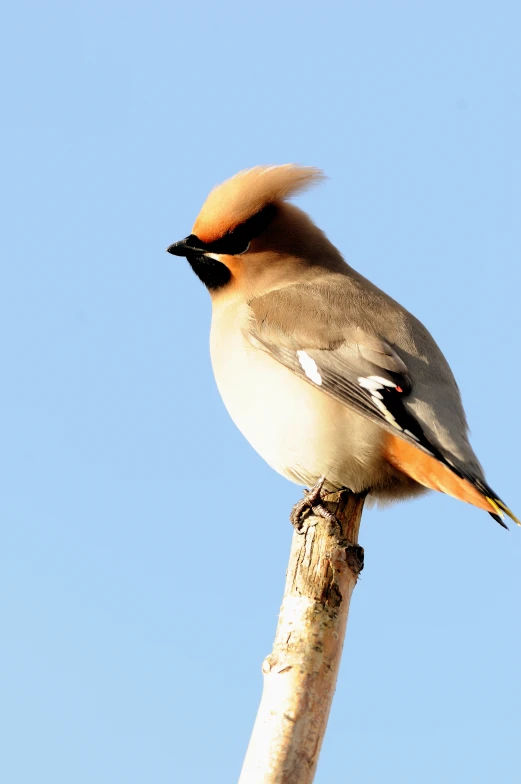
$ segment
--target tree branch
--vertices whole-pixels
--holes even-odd
[[[363,565],[363,550],[358,544],[358,534],[365,496],[342,491],[329,496],[325,505],[336,515],[342,529],[316,517],[308,516],[304,523],[304,532],[293,536],[284,595],[273,650],[263,662],[264,686],[262,698],[241,774],[239,784],[312,784],[334,693],[345,634],[351,595]]]

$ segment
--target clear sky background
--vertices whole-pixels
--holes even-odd
[[[292,161],[322,167],[331,179],[299,200],[354,266],[410,309],[431,329],[455,370],[468,412],[474,446],[496,491],[521,514],[519,455],[521,184],[520,6],[515,2],[228,2],[54,2],[10,3],[2,19],[2,282],[1,286],[2,384],[0,599],[0,779],[8,784],[203,784],[229,784],[237,779],[261,692],[260,664],[272,645],[291,536],[288,512],[302,492],[267,467],[232,425],[215,389],[208,355],[209,297],[184,260],[165,254],[166,245],[187,235],[209,188],[245,166]],[[505,532],[486,514],[436,493],[419,501],[365,513],[361,534],[367,564],[354,596],[342,669],[316,782],[513,784],[520,781],[521,691],[520,655],[521,531]]]

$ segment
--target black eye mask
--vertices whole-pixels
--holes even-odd
[[[222,237],[212,243],[204,244],[204,249],[210,252],[223,254],[236,255],[243,253],[248,249],[250,242],[264,231],[275,216],[277,210],[273,204],[269,204],[259,212]]]
[[[275,217],[277,210],[276,205],[270,204],[250,218],[220,238],[210,243],[205,243],[195,235],[191,234],[182,241],[169,247],[168,251],[175,255],[186,255],[190,253],[209,253],[235,255],[243,254],[248,248],[251,241],[263,232]]]
[[[222,237],[210,243],[205,243],[195,235],[191,234],[183,240],[170,246],[167,251],[173,255],[186,257],[192,268],[201,280],[210,290],[214,291],[226,285],[231,278],[230,270],[223,264],[207,254],[239,255],[247,251],[251,241],[262,233],[274,218],[277,212],[277,206],[269,204],[250,218]]]

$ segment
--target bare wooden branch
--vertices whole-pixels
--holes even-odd
[[[336,515],[342,528],[313,516],[306,518],[304,532],[293,536],[285,590],[273,650],[263,662],[264,686],[261,702],[238,784],[312,784],[335,689],[345,633],[351,596],[363,564],[363,550],[358,544],[358,534],[365,497],[342,491],[328,497],[327,508]]]

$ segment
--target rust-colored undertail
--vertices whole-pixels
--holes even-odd
[[[387,460],[395,467],[419,483],[428,488],[439,491],[493,514],[497,515],[498,509],[477,489],[468,481],[456,475],[450,468],[403,439],[392,434],[388,434],[385,441],[384,454]]]

